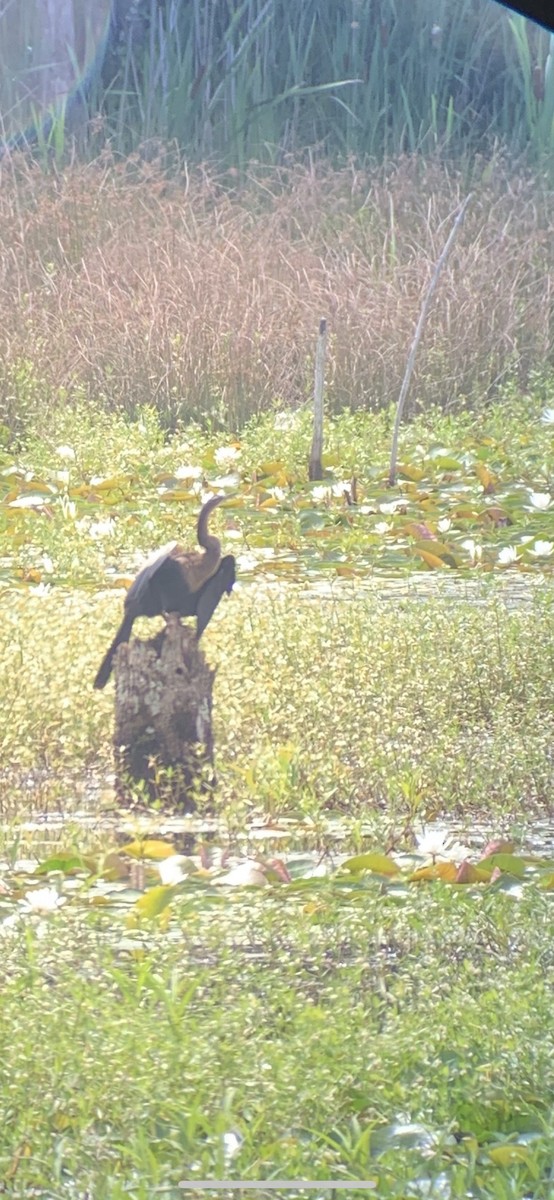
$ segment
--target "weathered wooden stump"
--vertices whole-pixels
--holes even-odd
[[[119,647],[116,662],[115,719],[114,744],[116,771],[116,794],[119,802],[128,803],[143,798],[148,803],[156,802],[156,808],[171,807],[187,812],[195,810],[195,797],[212,789],[215,782],[213,771],[212,694],[215,672],[208,666],[192,629],[182,625],[177,615],[171,614],[165,629],[147,641],[135,639]]]

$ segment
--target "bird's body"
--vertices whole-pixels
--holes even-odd
[[[235,558],[231,555],[222,557],[219,539],[208,533],[207,524],[211,511],[224,500],[224,495],[211,498],[203,507],[198,519],[197,536],[201,551],[185,551],[177,543],[171,543],[155,554],[140,571],[125,597],[123,621],[101,664],[94,683],[94,688],[101,689],[108,682],[112,669],[115,652],[120,644],[129,640],[134,622],[140,616],[152,617],[174,612],[182,616],[197,616],[197,639],[201,636],[224,592],[230,593],[235,581]]]

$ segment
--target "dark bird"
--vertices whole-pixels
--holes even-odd
[[[219,495],[211,498],[202,508],[197,522],[197,539],[202,551],[186,551],[176,543],[166,546],[148,561],[136,577],[125,597],[123,621],[101,664],[94,682],[95,689],[102,689],[108,681],[112,670],[114,655],[119,645],[129,640],[134,622],[140,616],[152,617],[174,612],[182,616],[197,616],[196,637],[200,638],[224,593],[231,593],[235,580],[235,558],[231,555],[222,556],[219,538],[208,533],[208,520],[211,513],[226,497]]]

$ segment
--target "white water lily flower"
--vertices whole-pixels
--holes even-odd
[[[247,860],[232,869],[225,875],[214,881],[217,884],[225,886],[263,886],[267,885],[267,879],[259,864],[252,860]]]
[[[448,517],[444,517],[439,519],[437,526],[439,532],[444,533],[448,531],[451,527],[451,521]]]
[[[237,570],[240,572],[249,572],[254,570],[258,565],[259,560],[257,556],[251,552],[246,552],[243,554],[236,555],[236,560]]]
[[[552,553],[554,549],[554,543],[544,540],[537,540],[532,548],[530,548],[530,553],[537,557],[549,557]]]
[[[236,472],[220,476],[210,481],[210,485],[214,492],[220,492],[228,489],[235,490],[241,481],[241,476]]]
[[[47,583],[42,582],[35,585],[29,585],[29,592],[39,597],[44,597],[50,594],[51,590],[51,585]]]
[[[456,841],[447,830],[425,830],[420,834],[416,834],[417,853],[434,861],[438,859],[458,863],[465,861],[471,855],[469,848]]]
[[[98,539],[112,535],[115,529],[115,520],[111,517],[107,517],[91,523],[88,531],[91,538]]]
[[[215,461],[218,466],[224,466],[232,464],[241,454],[241,450],[234,446],[228,446],[226,447],[220,447],[216,450],[214,455]]]
[[[60,895],[55,887],[47,886],[42,888],[31,890],[26,893],[22,905],[28,912],[39,913],[50,913],[58,910],[66,902],[66,897]]]
[[[76,456],[74,450],[71,446],[67,445],[61,445],[56,448],[56,452],[58,456],[64,460],[69,461],[74,461]]]
[[[549,508],[552,498],[549,493],[540,493],[531,491],[529,494],[529,498],[532,506],[540,510],[545,510]]]
[[[334,497],[342,498],[345,491],[350,492],[350,483],[346,481],[341,482],[318,485],[312,489],[311,494],[313,499],[320,500],[325,500]]]
[[[380,512],[384,514],[394,514],[399,509],[405,508],[406,501],[402,499],[396,499],[389,502],[382,502],[378,507]]]
[[[158,864],[158,869],[162,885],[174,885],[179,883],[187,877],[181,865],[189,861],[184,855],[175,854],[170,856]]]
[[[222,1135],[222,1143],[224,1160],[227,1166],[230,1163],[240,1149],[244,1140],[241,1134],[237,1131],[230,1131]]]
[[[482,547],[476,543],[474,539],[469,538],[464,540],[461,544],[463,548],[467,550],[471,560],[474,563],[480,562],[482,557]]]
[[[510,565],[518,560],[517,549],[513,546],[508,546],[501,549],[498,556],[498,562],[503,565]]]
[[[190,479],[192,480],[201,478],[203,473],[202,467],[189,465],[184,465],[177,468],[174,473],[175,478],[181,480],[186,480]]]

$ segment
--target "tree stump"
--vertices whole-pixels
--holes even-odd
[[[143,800],[157,808],[172,807],[184,812],[195,811],[195,797],[212,789],[215,782],[213,771],[212,695],[215,672],[208,666],[192,629],[182,625],[177,614],[170,614],[165,629],[147,641],[136,639],[120,646],[116,656],[115,719],[114,745],[116,769],[116,794],[119,801],[125,803]]]

